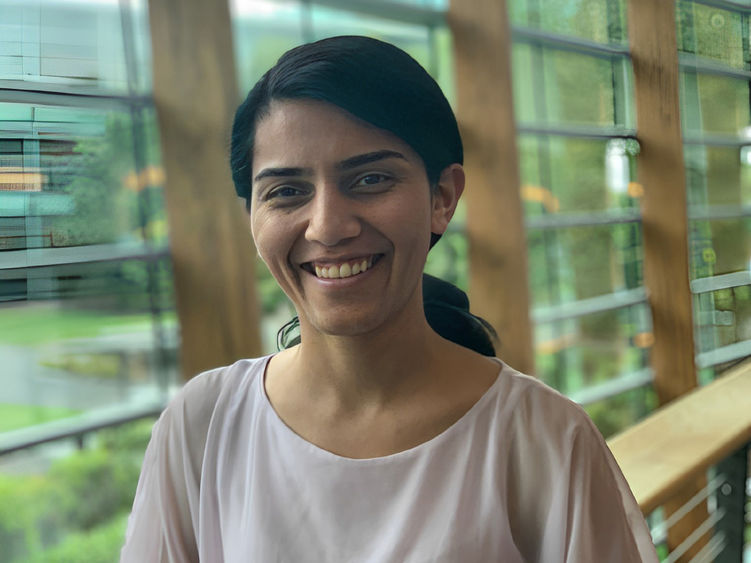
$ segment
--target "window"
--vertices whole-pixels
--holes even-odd
[[[642,188],[632,180],[639,148],[635,138],[635,122],[630,60],[628,54],[625,2],[586,1],[544,2],[533,0],[512,0],[509,4],[513,44],[513,82],[523,200],[527,230],[529,275],[537,373],[543,380],[585,405],[606,436],[631,424],[655,406],[650,386],[649,349],[652,341],[650,317],[643,285],[639,200]]]
[[[751,353],[751,333],[748,328],[751,317],[751,279],[748,274],[751,261],[751,213],[750,202],[751,162],[748,145],[751,141],[751,117],[749,113],[749,80],[751,76],[749,46],[749,10],[729,1],[710,4],[681,0],[676,5],[677,32],[681,72],[680,78],[682,119],[688,200],[691,291],[694,295],[694,315],[697,367],[704,382]]]

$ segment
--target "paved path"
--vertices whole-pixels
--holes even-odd
[[[109,404],[126,402],[132,399],[132,395],[154,385],[150,382],[135,384],[113,378],[109,379],[80,375],[58,368],[42,365],[41,361],[59,355],[70,353],[66,346],[58,344],[53,351],[48,348],[28,346],[12,346],[0,344],[0,403],[6,403],[63,407],[78,409],[91,409],[105,406]],[[112,351],[111,342],[102,341],[101,351]],[[87,353],[92,353],[95,348],[93,341],[87,341]]]

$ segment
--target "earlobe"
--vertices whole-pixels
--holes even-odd
[[[463,193],[465,182],[465,176],[463,168],[460,164],[454,163],[444,169],[441,174],[438,184],[433,194],[432,203],[432,217],[431,232],[439,234],[443,234],[447,228],[450,221],[456,209],[459,199]]]

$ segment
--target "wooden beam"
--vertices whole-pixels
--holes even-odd
[[[638,163],[639,180],[644,189],[642,213],[645,283],[652,312],[654,339],[651,356],[654,373],[654,385],[660,404],[666,404],[697,386],[694,356],[692,301],[689,284],[687,204],[679,103],[679,72],[676,36],[675,4],[674,0],[630,0],[628,7],[630,44],[634,74],[637,115],[637,133],[641,148]],[[668,547],[673,549],[707,517],[707,507],[701,504],[668,532]],[[705,482],[701,479],[665,505],[666,515],[672,514]],[[699,551],[705,541],[701,541],[686,555],[686,560]]]
[[[672,0],[632,0],[629,4],[629,28],[638,120],[637,134],[641,147],[638,163],[638,177],[644,189],[642,201],[645,282],[652,311],[655,341],[651,353],[655,377],[655,387],[660,403],[665,404],[692,389],[697,385],[694,361],[692,302],[689,283],[687,204],[678,87],[678,68],[674,7]]]
[[[534,363],[527,264],[527,249],[522,208],[511,80],[510,33],[505,0],[452,0],[448,20],[453,36],[456,69],[457,115],[465,146],[467,225],[470,268],[470,296],[473,309],[495,327],[500,337],[499,356],[515,368],[526,373],[534,373]]]
[[[239,102],[235,72],[228,0],[150,0],[149,5],[153,60],[153,94],[159,122],[163,163],[166,173],[166,198],[178,317],[180,322],[182,372],[188,378],[203,370],[231,363],[240,358],[259,355],[261,351],[258,308],[254,283],[254,250],[244,210],[234,194],[228,162],[229,131],[233,112]]]

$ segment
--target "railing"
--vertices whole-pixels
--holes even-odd
[[[653,538],[664,561],[675,562],[732,561],[740,563],[743,559],[745,528],[750,525],[746,509],[749,481],[749,445],[751,441],[751,362],[746,362],[704,387],[696,390],[665,406],[643,421],[609,440],[609,445],[620,465],[644,514],[648,515],[652,528]]]

